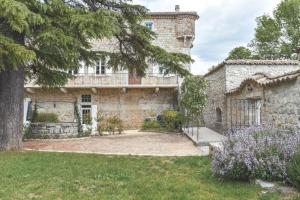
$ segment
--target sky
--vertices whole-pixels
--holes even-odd
[[[180,5],[180,11],[196,11],[201,18],[196,23],[196,37],[192,51],[192,57],[195,61],[192,65],[192,74],[205,74],[209,68],[222,62],[227,57],[230,50],[238,46],[246,46],[254,37],[254,32],[256,25],[256,18],[264,14],[272,14],[272,12],[280,2],[282,0],[133,0],[134,3],[143,5],[152,11],[174,11],[176,5]]]

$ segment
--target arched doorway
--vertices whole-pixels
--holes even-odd
[[[216,109],[216,122],[218,123],[222,123],[222,111],[219,107],[217,108]]]

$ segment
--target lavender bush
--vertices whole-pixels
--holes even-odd
[[[300,132],[284,131],[278,131],[266,126],[260,126],[258,127],[252,127],[228,133],[228,140],[223,143],[222,149],[216,149],[213,154],[212,169],[214,175],[221,176],[226,178],[244,180],[248,180],[252,178],[258,178],[268,180],[287,180],[287,172],[288,164],[293,156],[299,148],[300,144]]]

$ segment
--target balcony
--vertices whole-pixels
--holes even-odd
[[[79,74],[75,75],[73,79],[70,79],[64,88],[174,88],[178,87],[178,75],[170,75],[164,76],[160,74],[156,74],[150,73],[145,75],[145,77],[139,77],[133,74],[125,73],[115,73],[99,75],[92,73],[94,74]],[[41,87],[32,83],[25,84],[25,88],[38,88]]]

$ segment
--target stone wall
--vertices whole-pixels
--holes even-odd
[[[101,90],[99,94],[93,94],[93,104],[97,105],[98,109],[98,113],[105,116],[114,115],[119,116],[124,122],[124,124],[127,129],[134,128],[140,128],[145,118],[148,117],[156,116],[166,109],[175,107],[177,104],[177,97],[175,89],[160,89],[158,93],[156,93],[154,88],[152,89],[127,89],[126,93],[120,90],[111,90],[109,89]]]
[[[169,52],[182,53],[190,55],[190,51],[192,47],[192,44],[194,40],[195,30],[195,22],[196,18],[194,17],[182,15],[176,15],[174,16],[152,16],[146,19],[141,23],[149,22],[153,22],[153,30],[156,34],[156,38],[153,42],[153,44],[158,46],[164,49]],[[119,49],[118,43],[116,39],[104,39],[102,40],[91,40],[93,50],[98,50],[110,52],[117,52]],[[181,38],[182,36],[188,34],[191,38]],[[190,64],[187,64],[185,68],[190,69]]]
[[[241,82],[255,74],[261,72],[271,76],[276,76],[281,75],[288,72],[294,71],[299,69],[300,67],[299,65],[244,65],[233,65],[225,64],[224,66],[219,68],[205,77],[209,84],[207,92],[208,99],[208,103],[204,111],[204,119],[207,127],[211,128],[220,132],[227,131],[230,126],[230,100],[226,97],[225,93],[240,86]],[[222,123],[216,123],[217,121],[216,110],[219,106],[222,112]]]
[[[231,123],[230,118],[230,99],[239,99],[256,98],[260,98],[262,103],[261,112],[261,123],[264,124],[272,125],[276,128],[283,129],[296,129],[300,130],[300,78],[295,81],[291,81],[263,88],[263,87],[252,84],[251,85],[253,89],[251,92],[247,91],[246,86],[239,93],[228,95],[227,101],[228,113],[227,123],[229,128]]]
[[[60,122],[74,122],[75,120],[74,109],[74,104],[78,98],[78,94],[76,92],[64,93],[60,91],[58,90],[60,89],[36,89],[35,93],[31,94],[32,93],[25,93],[26,97],[31,99],[33,105],[32,106],[32,110],[34,107],[35,102],[37,105],[37,109],[39,113],[54,113],[58,115],[58,118]]]
[[[212,74],[206,77],[207,83],[208,81],[207,96],[207,104],[204,110],[204,118],[205,124],[206,126],[219,132],[223,132],[223,127],[226,122],[226,113],[225,92],[225,83],[226,79],[225,68],[220,68],[220,69],[216,71]],[[217,120],[217,111],[216,113],[217,108],[220,108],[222,113],[222,123],[218,123]]]
[[[30,138],[39,138],[43,139],[58,138],[66,138],[77,137],[78,133],[78,124],[76,123],[32,123],[31,126],[31,133]]]
[[[279,85],[273,86],[275,87],[266,88],[264,94],[264,103],[263,118],[262,118],[265,123],[272,124],[278,128],[282,128],[286,129],[293,128],[300,130],[300,77],[298,80],[284,83]]]
[[[145,117],[155,116],[161,113],[163,110],[177,106],[177,92],[175,88],[165,89],[161,88],[157,92],[154,88],[132,89],[134,88],[125,90],[119,89],[97,89],[95,94],[91,89],[68,89],[68,93],[62,93],[59,89],[38,90],[37,88],[34,94],[27,93],[25,97],[31,98],[33,102],[38,102],[39,107],[38,112],[50,112],[57,113],[60,121],[67,122],[74,122],[74,104],[68,102],[78,102],[80,105],[81,99],[81,95],[86,94],[92,94],[92,105],[96,105],[98,114],[104,116],[115,115],[120,117],[124,121],[125,129],[140,128]],[[70,105],[72,106],[65,106]]]

